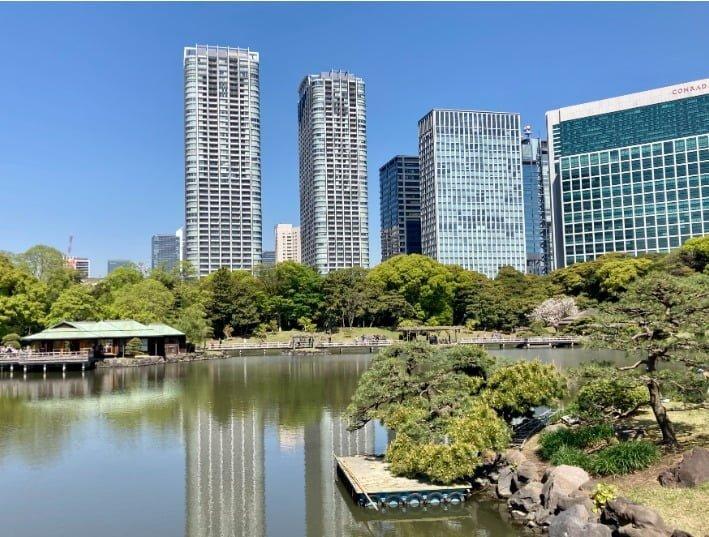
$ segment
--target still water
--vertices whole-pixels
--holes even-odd
[[[332,455],[383,452],[387,432],[371,424],[356,433],[347,433],[342,416],[358,379],[369,363],[370,355],[314,357],[249,357],[185,364],[79,372],[20,375],[0,372],[0,535],[9,537],[68,536],[192,537],[471,536],[507,537],[520,534],[506,519],[504,507],[492,502],[472,501],[457,510],[377,514],[355,507],[336,481]],[[595,350],[543,350],[494,352],[517,360],[536,357],[565,368],[592,359],[619,359],[617,354]]]

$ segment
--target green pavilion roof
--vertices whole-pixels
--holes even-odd
[[[131,320],[109,320],[105,321],[62,321],[38,333],[22,338],[25,342],[49,340],[92,339],[127,338],[138,337],[143,338],[150,337],[183,336],[183,333],[167,325],[159,323],[149,324],[144,324]]]

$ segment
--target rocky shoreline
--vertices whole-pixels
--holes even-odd
[[[528,459],[519,449],[509,449],[488,467],[483,475],[475,480],[476,486],[490,495],[506,501],[509,513],[514,521],[523,526],[532,534],[547,534],[551,537],[692,537],[686,531],[669,528],[660,515],[653,510],[622,497],[610,499],[603,504],[595,498],[598,483],[582,468],[566,465],[545,467],[537,462]]]
[[[210,351],[206,352],[197,352],[174,355],[166,357],[158,356],[147,356],[107,358],[96,362],[96,369],[126,367],[138,367],[164,364],[192,362],[219,359],[224,359],[229,357],[226,353],[219,351]]]

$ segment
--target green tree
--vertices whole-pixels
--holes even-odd
[[[245,271],[231,271],[224,266],[204,279],[203,286],[207,293],[206,312],[211,324],[214,334],[220,336],[225,333],[225,327],[230,326],[237,335],[248,336],[261,321],[266,297],[261,282]]]
[[[1,341],[3,346],[12,348],[16,349],[20,349],[21,345],[21,338],[19,334],[14,333],[10,333],[3,336]]]
[[[452,302],[455,285],[452,273],[447,267],[428,257],[416,254],[394,256],[372,269],[369,274],[369,280],[378,285],[386,292],[399,294],[412,306],[417,318],[431,325],[445,325],[453,322],[453,311]]]
[[[201,344],[208,338],[212,336],[212,328],[208,322],[206,312],[201,304],[196,303],[191,305],[178,309],[170,324],[175,328],[183,332],[186,336],[187,341],[195,345]]]
[[[73,321],[97,320],[103,317],[102,311],[96,299],[88,288],[82,284],[77,284],[63,291],[52,305],[45,321],[45,325],[52,325],[62,320]]]
[[[124,350],[124,354],[128,356],[134,356],[139,355],[142,351],[142,343],[140,338],[134,337],[129,340],[125,345]]]
[[[707,264],[709,264],[709,234],[701,237],[695,237],[686,241],[679,250],[680,259],[687,265],[698,272],[707,272]]]
[[[45,283],[39,281],[29,273],[22,269],[15,266],[7,256],[0,254],[0,334],[14,332],[24,335],[40,329],[47,311],[47,287]]]
[[[544,366],[536,362],[524,362],[494,370],[494,360],[480,347],[455,347],[448,349],[435,349],[428,344],[413,343],[393,346],[380,352],[360,379],[348,411],[351,429],[360,428],[370,420],[377,419],[397,434],[386,455],[395,473],[411,476],[424,475],[436,481],[447,483],[472,474],[487,452],[503,450],[509,439],[509,425],[506,420],[528,413],[532,405],[549,404],[563,393],[563,382],[553,366]]]
[[[112,315],[119,319],[131,319],[143,323],[166,322],[170,317],[174,301],[172,293],[162,284],[156,280],[146,279],[137,283],[129,284],[121,287],[112,294],[114,298],[110,308]]]
[[[325,320],[324,324],[328,327],[338,324],[342,327],[353,327],[356,320],[362,319],[366,312],[369,302],[372,298],[368,292],[367,270],[360,267],[352,267],[331,272],[323,279],[322,286],[324,298],[322,316]]]
[[[19,266],[41,281],[47,281],[52,274],[57,271],[66,267],[64,256],[60,251],[52,247],[44,245],[36,245],[15,257]]]
[[[258,277],[262,283],[267,294],[267,308],[271,317],[276,319],[279,329],[292,329],[298,327],[298,319],[302,317],[316,318],[322,302],[321,278],[315,270],[305,265],[290,261],[286,261],[271,267],[266,267],[261,270]]]
[[[672,445],[677,445],[676,433],[662,402],[661,390],[662,376],[658,370],[661,362],[672,362],[689,368],[698,377],[697,367],[707,368],[707,349],[706,329],[709,324],[709,276],[701,274],[686,278],[653,273],[635,282],[617,303],[611,303],[606,306],[595,327],[594,337],[599,345],[623,349],[639,358],[633,366],[621,368],[624,372],[633,371],[642,366],[646,370],[639,376],[648,389],[649,401],[665,443]]]

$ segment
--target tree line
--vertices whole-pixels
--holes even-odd
[[[480,330],[511,331],[524,327],[537,328],[558,323],[561,313],[619,301],[633,282],[650,274],[667,274],[681,277],[704,272],[709,254],[709,236],[690,240],[671,254],[636,257],[614,254],[564,268],[544,276],[526,275],[510,267],[502,267],[495,279],[457,266],[443,265],[430,258],[417,254],[396,256],[369,270],[357,267],[321,275],[308,266],[292,262],[257,268],[254,273],[223,268],[200,280],[186,263],[173,270],[155,269],[145,276],[136,266],[122,266],[96,283],[82,283],[75,271],[66,267],[62,253],[52,247],[37,245],[20,254],[0,254],[0,335],[33,333],[61,320],[90,320],[128,318],[144,323],[164,322],[184,331],[194,344],[209,338],[260,336],[275,330],[329,330],[358,326],[394,327],[409,324],[444,325],[457,324]]]

